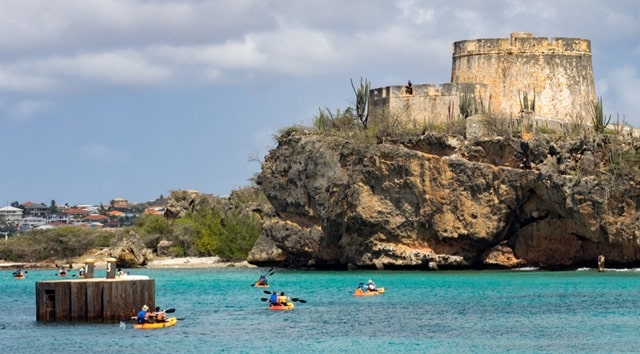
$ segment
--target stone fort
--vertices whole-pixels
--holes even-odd
[[[461,116],[460,103],[465,97],[472,97],[477,113],[506,117],[521,117],[524,112],[535,118],[562,124],[580,119],[584,122],[590,122],[593,106],[596,101],[591,55],[590,40],[575,38],[558,38],[534,37],[532,33],[518,32],[510,34],[510,38],[476,39],[453,42],[451,82],[437,86],[433,84],[412,84],[387,86],[370,90],[371,119],[384,112],[394,118],[416,127],[421,127]]]

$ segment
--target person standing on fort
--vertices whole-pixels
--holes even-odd
[[[411,95],[413,94],[412,81],[411,83],[410,79],[405,87],[405,93],[409,95]]]

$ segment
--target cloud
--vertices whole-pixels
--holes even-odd
[[[0,91],[11,92],[38,92],[47,90],[55,86],[55,82],[51,78],[32,73],[17,66],[0,66]]]
[[[42,73],[60,78],[68,78],[127,85],[152,84],[162,82],[170,77],[170,71],[166,68],[148,61],[138,50],[119,50],[118,51],[82,54],[66,57],[54,57],[31,63],[30,67]]]
[[[33,116],[43,112],[47,111],[51,104],[47,100],[24,99],[12,104],[11,106],[7,107],[7,109],[9,116],[18,121],[27,121]]]

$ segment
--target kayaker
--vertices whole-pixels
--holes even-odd
[[[268,285],[268,281],[266,275],[262,274],[259,278],[257,282],[256,281],[256,285],[261,286],[266,286]]]
[[[273,291],[269,298],[269,302],[270,306],[277,306],[278,304],[278,295],[276,291]]]
[[[145,323],[148,318],[149,314],[148,310],[149,310],[148,306],[145,304],[138,313],[137,316],[137,323],[141,324]]]
[[[359,288],[362,292],[366,292],[368,290],[364,283],[362,282],[360,282],[358,286],[358,290]]]
[[[283,306],[287,306],[287,305],[290,301],[289,297],[285,295],[285,293],[283,290],[278,297],[278,303]]]
[[[148,316],[153,319],[156,322],[162,322],[166,321],[166,312],[162,311],[161,311],[159,306],[155,306],[155,311]]]
[[[377,291],[377,288],[375,283],[370,279],[369,279],[366,287],[368,291]]]

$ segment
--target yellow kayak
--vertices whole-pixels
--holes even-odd
[[[356,296],[373,296],[382,294],[385,290],[384,287],[380,287],[382,288],[379,288],[375,291],[366,291],[366,292],[359,288],[355,291],[353,295]]]
[[[140,324],[136,323],[133,328],[136,329],[156,329],[174,326],[177,322],[177,318],[175,317],[170,317],[165,321],[161,322],[147,323]]]

